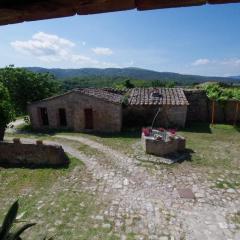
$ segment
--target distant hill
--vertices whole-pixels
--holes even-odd
[[[174,81],[180,84],[186,84],[201,83],[209,81],[215,81],[227,83],[240,83],[240,77],[210,77],[195,75],[187,75],[170,72],[160,72],[149,70],[138,68],[108,68],[104,69],[92,68],[70,69],[61,69],[57,68],[49,69],[37,67],[29,67],[25,69],[35,72],[41,72],[39,73],[48,72],[56,76],[56,78],[61,79],[70,79],[78,77],[82,78],[85,77],[102,77],[100,78],[107,77],[123,77],[142,80],[149,80]]]
[[[240,81],[240,76],[230,76],[230,78],[237,79],[239,79]]]

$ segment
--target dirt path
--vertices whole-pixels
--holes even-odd
[[[25,123],[24,119],[22,117],[21,119],[17,119],[17,120],[8,124],[9,127],[7,128],[6,133],[16,133],[17,131],[17,127],[18,127]]]
[[[120,233],[122,239],[126,239],[126,233],[133,233],[136,239],[157,239],[155,240],[180,239],[198,240],[207,239],[215,240],[235,239],[240,239],[240,236],[234,224],[228,222],[227,217],[229,214],[240,210],[239,192],[228,192],[211,188],[212,184],[199,172],[189,172],[184,174],[180,173],[176,175],[164,168],[156,172],[150,172],[144,167],[140,166],[136,160],[128,157],[123,154],[104,145],[82,137],[66,136],[57,135],[53,137],[60,139],[55,141],[43,141],[46,143],[53,144],[57,143],[62,145],[65,151],[77,158],[81,159],[86,165],[87,170],[92,174],[95,179],[96,186],[89,186],[91,190],[95,192],[102,202],[109,203],[101,216],[96,216],[99,220],[104,219],[114,222],[114,231]],[[78,150],[65,140],[79,142],[99,151],[105,155],[94,157],[87,156]],[[180,198],[177,190],[181,188],[187,188],[192,190],[197,198],[194,199],[186,199]],[[33,140],[25,139],[23,141],[32,142]]]

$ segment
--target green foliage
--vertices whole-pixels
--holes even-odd
[[[239,88],[235,88],[233,91],[233,99],[236,100],[240,101],[240,89]]]
[[[161,87],[172,88],[176,86],[176,82],[169,80],[170,81],[166,81],[155,80],[151,82],[152,87]]]
[[[209,83],[211,84],[207,84],[203,85],[203,88],[206,90],[207,94],[207,95],[211,100],[223,102],[223,103],[229,100],[240,100],[240,88],[236,87],[229,87],[231,86],[215,83]]]
[[[218,84],[212,83],[213,84],[209,84],[205,86],[204,87],[207,93],[207,96],[212,100],[218,101],[216,100],[218,100],[220,96],[221,90],[220,86]]]
[[[137,79],[148,83],[154,80],[160,80],[164,82],[174,81],[178,83],[178,85],[192,85],[198,83],[203,83],[208,81],[215,82],[223,82],[231,84],[234,83],[240,83],[240,80],[236,78],[212,77],[206,77],[195,75],[186,75],[170,72],[159,72],[145,69],[137,68],[110,68],[104,69],[92,68],[70,69],[48,69],[35,67],[33,68],[28,68],[29,70],[37,72],[49,72],[55,75],[59,79],[72,79],[76,77],[84,79],[94,77],[100,81],[104,78],[109,79],[125,78],[126,79]]]
[[[88,76],[86,77],[79,77],[69,78],[61,80],[59,80],[62,86],[63,91],[68,91],[75,88],[95,87],[99,88],[106,87],[112,87],[117,89],[121,89],[137,87],[141,88],[142,87],[168,87],[170,88],[175,86],[176,84],[177,83],[171,80],[167,81],[155,80],[154,81],[144,80],[126,77],[120,77],[98,76]]]
[[[3,240],[21,240],[21,236],[23,232],[35,225],[35,223],[33,223],[27,224],[18,229],[14,231],[11,231],[15,222],[16,222],[16,219],[19,206],[18,201],[16,201],[10,208],[5,218],[1,227],[0,228],[0,239]]]
[[[8,90],[7,89],[0,81],[0,116],[0,128],[5,128],[9,122],[13,121],[15,116],[12,103],[11,102]]]
[[[16,112],[18,114],[22,114],[26,113],[27,107],[27,103],[30,102],[39,100],[53,95],[59,93],[60,89],[59,83],[55,80],[54,76],[47,73],[34,73],[25,69],[21,68],[15,68],[11,65],[0,70],[0,80],[8,90]]]
[[[233,90],[231,89],[226,88],[222,88],[220,92],[219,101],[221,102],[225,102],[229,100],[233,99]]]
[[[129,89],[130,88],[134,88],[135,87],[133,83],[131,83],[131,82],[128,78],[126,81],[125,79],[124,86],[125,87]]]
[[[123,82],[115,84],[114,87],[115,88],[121,90],[133,88],[135,87],[135,84],[132,83],[130,79],[127,79],[123,81]]]

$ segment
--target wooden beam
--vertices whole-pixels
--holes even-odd
[[[195,6],[204,5],[206,2],[206,0],[171,0],[173,1],[165,0],[136,0],[137,9],[140,10],[147,10],[156,9],[169,8],[180,7]]]
[[[120,11],[134,9],[135,7],[135,0],[93,0],[91,1],[80,1],[77,14],[78,13],[79,15],[92,14],[108,12]]]
[[[239,3],[240,1],[238,0],[208,0],[208,3],[211,4],[222,4],[235,3]]]
[[[193,6],[202,5],[207,3],[211,4],[234,3],[240,2],[240,0],[171,0],[10,0],[0,0],[0,25],[4,25],[26,21],[32,21],[37,20],[54,18],[71,16],[77,14],[81,15],[117,11],[128,10],[136,8],[139,10],[144,10],[164,8]]]

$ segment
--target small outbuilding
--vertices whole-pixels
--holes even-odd
[[[83,89],[76,89],[61,95],[48,98],[29,104],[28,109],[32,127],[39,130],[48,128],[55,129],[70,129],[76,131],[91,130],[105,132],[120,132],[123,126],[128,126],[132,127],[141,126],[150,126],[155,117],[155,126],[168,127],[184,127],[186,119],[187,113],[188,102],[182,89],[178,88],[136,88],[125,91],[118,91],[111,89],[81,88]]]
[[[48,128],[57,129],[70,129],[75,131],[90,130],[110,132],[117,132],[121,131],[122,123],[122,95],[117,94],[105,91],[101,89],[87,88],[83,89],[76,89],[61,95],[49,98],[29,104],[28,108],[31,124],[34,129],[44,129]]]
[[[186,122],[188,106],[189,104],[182,88],[135,88],[128,91],[128,106],[124,109],[123,113],[124,125],[127,125],[133,127],[137,125],[142,126],[150,126],[154,123],[154,127],[184,127]]]

